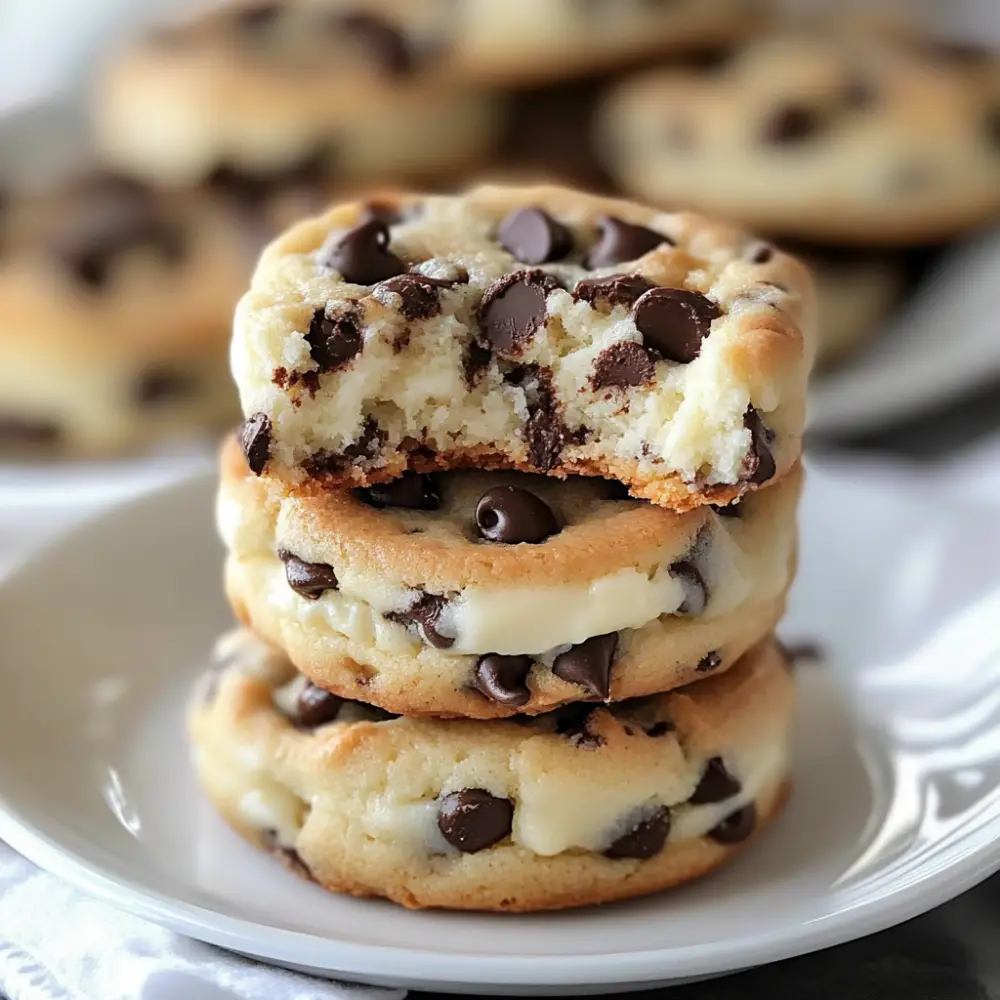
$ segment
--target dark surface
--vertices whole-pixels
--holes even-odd
[[[633,994],[638,997],[667,997],[671,1000],[1000,1000],[1000,873],[973,890],[930,913],[883,932],[841,946],[741,973],[700,983]],[[994,433],[1000,433],[1000,384],[994,384],[963,401],[909,422],[844,442],[814,441],[813,447],[822,451],[835,445],[856,451],[925,460],[947,456]],[[445,995],[412,992],[414,1000]]]

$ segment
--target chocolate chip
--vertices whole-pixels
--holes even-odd
[[[314,881],[312,873],[297,851],[293,848],[282,846],[279,841],[277,831],[273,830],[264,830],[260,835],[261,846],[266,851],[280,858],[287,867],[294,871],[297,875],[310,881]]]
[[[653,738],[658,738],[666,735],[674,731],[675,727],[669,720],[659,720],[646,730],[646,735]]]
[[[372,291],[376,297],[381,289],[398,295],[401,301],[400,312],[408,320],[413,321],[426,319],[440,313],[440,289],[452,287],[454,283],[449,281],[425,276],[411,271],[379,283]]]
[[[367,416],[365,420],[359,437],[344,449],[343,458],[353,462],[360,459],[373,460],[379,456],[382,447],[386,439],[386,435],[373,417]]]
[[[642,385],[652,381],[655,373],[654,362],[646,348],[639,343],[627,341],[612,345],[600,353],[595,360],[593,372],[590,378],[591,387],[596,390],[615,387],[633,387]]]
[[[851,110],[862,110],[870,108],[876,104],[878,95],[874,86],[870,81],[860,78],[848,80],[842,91],[842,97],[844,105]]]
[[[377,509],[388,508],[402,508],[427,511],[438,510],[441,506],[441,494],[436,478],[433,474],[421,474],[413,472],[408,472],[394,481],[356,490],[356,496],[363,502]]]
[[[245,420],[240,429],[240,441],[243,452],[250,470],[258,476],[262,474],[269,460],[272,434],[272,427],[270,419],[266,414],[258,412]]]
[[[232,12],[235,24],[240,28],[255,32],[271,26],[279,17],[283,9],[283,4],[279,2],[269,2],[269,0],[260,0],[262,1],[237,6]]]
[[[360,285],[372,285],[404,273],[406,265],[389,250],[390,234],[386,223],[376,218],[361,223],[346,233],[330,248],[323,254],[323,265],[340,273],[345,281]]]
[[[464,853],[474,853],[490,847],[507,837],[511,833],[515,805],[508,799],[496,797],[483,789],[471,788],[448,794],[438,802],[438,828],[449,844]]]
[[[559,531],[559,526],[551,509],[541,498],[527,490],[512,486],[499,486],[491,489],[481,497],[476,507],[475,518],[478,535],[489,541],[508,544],[538,544]]]
[[[463,359],[463,372],[465,383],[470,390],[475,387],[489,366],[492,355],[489,349],[472,340],[467,346]]]
[[[344,703],[344,699],[310,682],[299,691],[296,703],[297,721],[302,727],[311,729],[326,724],[335,720]]]
[[[516,706],[524,705],[530,698],[530,692],[525,682],[534,662],[532,656],[516,655],[488,654],[479,658],[475,670],[475,686],[483,694],[492,701],[505,705]]]
[[[285,573],[288,584],[299,595],[310,600],[318,600],[327,590],[337,590],[339,585],[333,568],[329,564],[308,562],[282,549],[278,554],[285,566]]]
[[[558,284],[552,276],[540,271],[518,271],[507,275],[492,284],[483,297],[478,308],[477,317],[480,329],[491,347],[502,354],[519,354],[546,320],[546,300],[549,293],[558,288]]]
[[[579,684],[589,693],[604,700],[609,699],[611,673],[618,640],[617,632],[592,637],[560,654],[555,658],[552,669],[555,676],[570,683]]]
[[[794,145],[811,139],[822,129],[824,122],[823,117],[816,109],[803,105],[790,104],[777,109],[769,116],[764,125],[762,135],[764,142],[770,145]]]
[[[647,292],[638,299],[632,309],[632,318],[646,345],[666,359],[680,363],[689,363],[699,356],[703,340],[709,335],[712,321],[721,315],[719,307],[701,293],[680,289],[658,287]]]
[[[395,205],[385,202],[378,202],[368,202],[364,207],[362,218],[364,222],[375,220],[379,221],[388,227],[404,221],[404,215],[401,209]]]
[[[498,238],[500,244],[520,262],[534,265],[561,259],[569,254],[573,246],[573,236],[570,230],[539,208],[523,208],[510,213],[499,223]]]
[[[7,416],[0,416],[0,445],[13,446],[41,446],[54,444],[63,435],[59,426],[53,422],[42,419]]]
[[[755,829],[757,816],[755,804],[751,803],[729,815],[708,833],[708,837],[722,844],[734,844],[739,843],[747,839]]]
[[[1000,150],[1000,107],[989,110],[985,123],[986,134],[990,142],[995,149]]]
[[[641,275],[637,274],[623,274],[603,278],[581,279],[575,286],[572,293],[575,299],[587,302],[593,306],[602,303],[610,307],[621,305],[630,307],[644,294],[657,286]]]
[[[653,812],[638,820],[629,831],[616,839],[604,852],[605,857],[615,859],[624,859],[647,860],[658,854],[665,845],[671,827],[669,810],[663,806],[658,806]]]
[[[353,314],[337,315],[330,318],[322,308],[318,308],[314,311],[305,340],[309,344],[312,360],[318,364],[320,372],[331,372],[344,366],[361,352],[363,345],[363,337]]]
[[[770,446],[774,437],[773,433],[765,427],[756,409],[750,406],[744,416],[744,427],[750,431],[751,437],[750,449],[744,462],[744,473],[746,480],[755,485],[760,485],[770,480],[776,473],[776,466]]]
[[[750,262],[756,264],[764,264],[769,262],[774,256],[774,248],[764,243],[756,248],[750,258]]]
[[[425,643],[437,649],[448,649],[455,643],[455,637],[444,635],[440,630],[440,618],[448,603],[444,597],[422,592],[406,610],[398,612],[390,612],[383,615],[386,619],[416,630]]]
[[[150,368],[139,376],[134,386],[133,397],[136,404],[145,407],[151,407],[164,402],[190,398],[197,390],[197,380],[189,373],[164,369]]]
[[[703,656],[696,667],[696,672],[701,673],[708,673],[717,669],[722,663],[722,657],[718,651],[711,651]]]
[[[739,502],[732,502],[724,505],[710,504],[711,509],[720,517],[734,519],[741,519],[743,512]]]
[[[721,757],[714,757],[709,760],[697,787],[689,800],[691,804],[696,805],[721,802],[739,793],[742,787],[739,781],[729,773]]]
[[[554,710],[548,715],[555,720],[557,734],[567,737],[574,747],[585,749],[595,749],[605,745],[605,739],[599,734],[590,732],[589,726],[597,710],[592,706],[580,703],[571,703]]]
[[[396,26],[376,15],[360,11],[336,16],[334,20],[335,27],[364,48],[366,55],[379,71],[390,77],[403,77],[411,74],[415,66],[415,59],[406,38]]]
[[[671,574],[682,583],[685,596],[676,613],[694,617],[703,613],[708,602],[708,588],[702,575],[693,563],[687,560],[682,560],[671,565],[670,570]]]
[[[674,241],[668,237],[644,227],[632,224],[611,216],[606,216],[598,221],[599,241],[590,252],[586,266],[593,268],[612,266],[619,263],[636,260],[663,244],[674,246]]]

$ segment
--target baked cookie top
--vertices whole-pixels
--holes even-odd
[[[666,214],[640,205],[555,187],[482,187],[458,196],[383,195],[374,201],[347,204],[292,228],[268,248],[236,313],[231,359],[246,418],[243,438],[251,470],[293,482],[371,484],[393,479],[403,473],[467,465],[561,475],[580,473],[618,479],[635,494],[680,511],[703,503],[729,501],[789,470],[799,455],[806,381],[814,347],[812,290],[807,271],[795,260],[737,229],[689,213]]]
[[[598,120],[596,140],[611,173],[629,192],[662,205],[688,205],[741,220],[758,229],[812,240],[862,244],[909,244],[948,239],[1000,212],[1000,59],[995,54],[885,33],[869,35],[831,30],[782,34],[756,39],[720,69],[699,72],[665,69],[644,73],[612,88]]]

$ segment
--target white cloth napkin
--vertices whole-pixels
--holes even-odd
[[[0,991],[11,1000],[396,1000],[405,996],[406,991],[343,984],[314,978],[263,965],[193,940],[117,910],[90,897],[52,875],[43,872],[0,843]]]

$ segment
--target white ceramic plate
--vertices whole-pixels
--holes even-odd
[[[831,664],[802,667],[795,792],[785,816],[729,870],[680,891],[636,902],[564,914],[520,917],[407,912],[389,904],[335,897],[297,880],[231,834],[199,798],[188,764],[182,733],[183,702],[216,633],[229,622],[220,592],[220,553],[210,521],[212,483],[203,476],[135,501],[79,528],[0,585],[0,660],[5,674],[0,706],[0,835],[34,861],[123,908],[205,940],[279,963],[366,981],[467,992],[585,992],[672,982],[745,967],[833,944],[877,930],[941,903],[1000,867],[1000,594],[990,589],[1000,537],[996,520],[813,471],[804,502],[802,575],[785,636],[819,638],[833,652]]]

